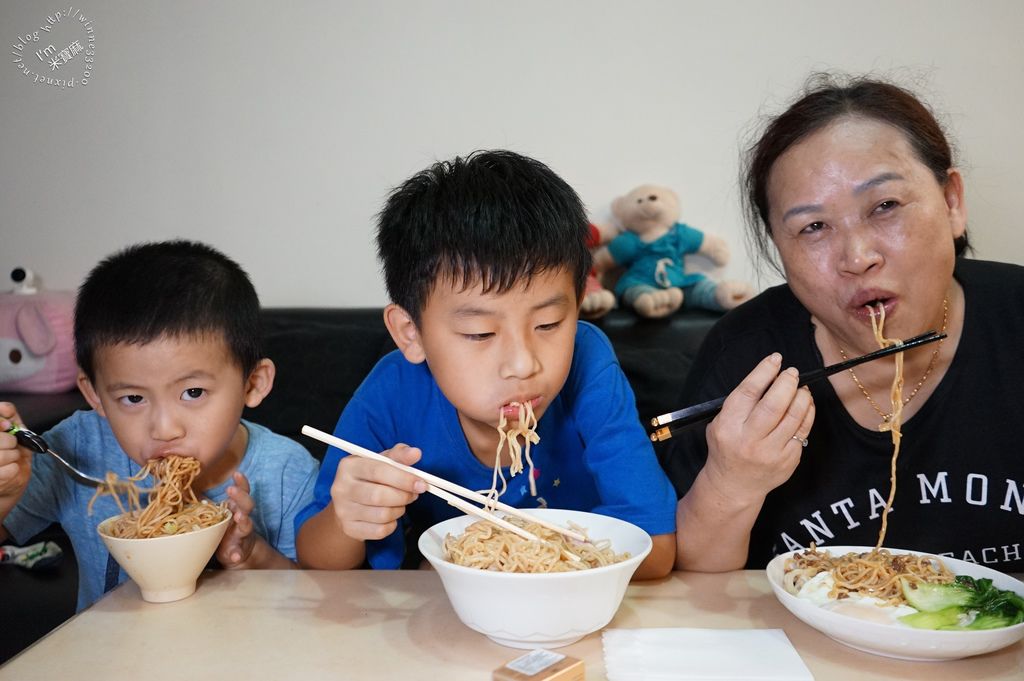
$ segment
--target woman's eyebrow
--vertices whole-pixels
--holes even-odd
[[[807,213],[819,212],[823,210],[823,206],[820,204],[808,204],[806,205],[802,205],[791,208],[784,213],[781,220],[783,222],[787,221],[790,217]]]
[[[887,182],[892,181],[905,180],[904,176],[895,172],[883,172],[876,176],[869,179],[854,187],[853,194],[857,195],[861,194],[869,189]],[[822,204],[807,204],[793,207],[786,211],[781,218],[783,222],[794,216],[823,210]]]
[[[869,189],[889,181],[898,180],[905,180],[903,176],[895,172],[884,172],[856,186],[852,192],[856,195],[861,194]]]

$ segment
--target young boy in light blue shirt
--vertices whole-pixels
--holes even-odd
[[[203,467],[193,489],[216,503],[225,499],[234,517],[215,555],[224,568],[295,568],[294,523],[296,512],[310,502],[318,464],[301,445],[240,418],[244,407],[256,407],[273,387],[274,364],[261,356],[258,298],[246,274],[235,262],[208,246],[186,240],[136,245],[107,258],[91,272],[77,294],[74,325],[80,389],[94,410],[77,412],[43,435],[51,447],[81,470],[101,479],[110,471],[122,478],[133,476],[151,459],[173,454],[197,458]],[[79,565],[79,610],[127,578],[102,544],[95,526],[121,511],[111,497],[98,498],[90,515],[86,510],[95,490],[75,483],[48,456],[33,456],[8,433],[0,431],[0,538],[24,542],[53,522],[59,522],[71,540]],[[0,402],[0,430],[21,422],[13,404]]]

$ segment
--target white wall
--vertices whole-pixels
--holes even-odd
[[[72,89],[36,83],[21,70],[51,71],[33,52],[54,43],[57,52],[87,33],[72,15],[19,51],[17,37],[45,25],[47,14],[68,8],[52,0],[0,0],[0,33],[9,54],[0,68],[0,273],[22,264],[40,272],[50,288],[74,288],[96,260],[130,242],[179,236],[205,240],[229,252],[249,271],[266,305],[379,305],[385,302],[372,243],[373,219],[389,189],[430,162],[479,148],[508,147],[541,158],[576,187],[596,219],[606,218],[610,199],[644,181],[666,184],[680,192],[686,222],[730,239],[735,257],[723,275],[755,279],[743,242],[736,181],[738,146],[759,112],[777,112],[813,69],[872,70],[914,87],[938,108],[963,153],[973,237],[981,257],[1024,263],[1024,233],[1016,227],[1017,190],[1024,185],[1024,134],[1020,130],[1024,98],[1024,4],[1018,0],[965,2],[866,0],[855,2],[473,2],[344,2],[88,0],[72,6],[89,20],[96,53],[87,85],[81,85],[85,54],[78,54],[59,72],[80,78]]]

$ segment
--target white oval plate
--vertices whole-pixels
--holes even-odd
[[[1024,622],[1007,628],[978,631],[940,631],[916,629],[896,623],[888,624],[868,621],[827,610],[807,600],[788,593],[782,586],[783,568],[785,561],[797,552],[790,552],[775,557],[767,566],[767,577],[776,596],[783,606],[805,623],[843,644],[869,653],[902,659],[923,661],[950,660],[982,654],[1009,646],[1024,638]],[[955,574],[990,579],[997,588],[1012,590],[1024,596],[1024,583],[1006,574],[977,564],[939,556],[940,560]],[[834,555],[870,551],[874,547],[838,546],[818,547]],[[892,554],[921,553],[897,549],[888,549]]]

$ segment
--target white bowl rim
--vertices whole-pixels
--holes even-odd
[[[97,524],[96,529],[98,534],[103,538],[114,541],[127,541],[134,542],[167,540],[197,534],[200,532],[214,529],[231,520],[232,514],[228,509],[224,509],[224,518],[216,523],[196,530],[170,535],[166,535],[151,537],[115,537],[104,531],[109,524],[114,520],[121,517],[126,514],[118,514],[107,518]]]
[[[995,633],[1016,632],[1024,629],[1024,622],[994,629],[976,630],[946,630],[924,629],[859,619],[840,613],[833,612],[788,592],[782,585],[771,578],[770,571],[774,565],[779,565],[780,574],[785,560],[797,553],[803,553],[804,549],[777,555],[771,560],[766,568],[766,576],[779,599],[788,598],[793,604],[808,605],[817,608],[826,618],[854,619],[862,627],[869,631],[877,631],[880,636],[891,635],[893,631],[906,632],[917,632],[931,636],[962,639],[966,636],[990,637]],[[884,547],[882,548],[894,554],[913,554],[930,557],[940,560],[956,575],[965,574],[953,568],[960,566],[967,566],[973,571],[989,572],[997,573],[1001,579],[1010,579],[1014,584],[1013,590],[1024,598],[1024,583],[1008,573],[1003,573],[983,565],[922,551]],[[871,551],[876,547],[838,545],[817,547],[819,551],[828,551],[834,555],[841,555],[852,552],[859,553]],[[980,578],[972,574],[976,579],[990,577],[984,573]]]
[[[433,564],[435,560],[444,565],[446,570],[469,575],[485,575],[493,579],[528,580],[535,581],[543,579],[551,580],[572,579],[579,579],[581,575],[595,575],[631,567],[639,563],[649,554],[653,547],[653,542],[650,535],[645,530],[634,524],[616,517],[587,511],[579,511],[568,509],[527,509],[529,513],[552,511],[595,516],[628,526],[642,533],[645,539],[645,545],[643,550],[622,561],[603,566],[582,570],[546,573],[523,573],[489,570],[459,565],[445,559],[443,554],[430,555],[423,550],[425,542],[432,540],[427,536],[440,525],[454,521],[462,521],[468,518],[470,523],[480,519],[469,516],[458,516],[436,523],[423,532],[417,541],[417,545],[422,555]],[[546,514],[540,513],[541,518]]]

